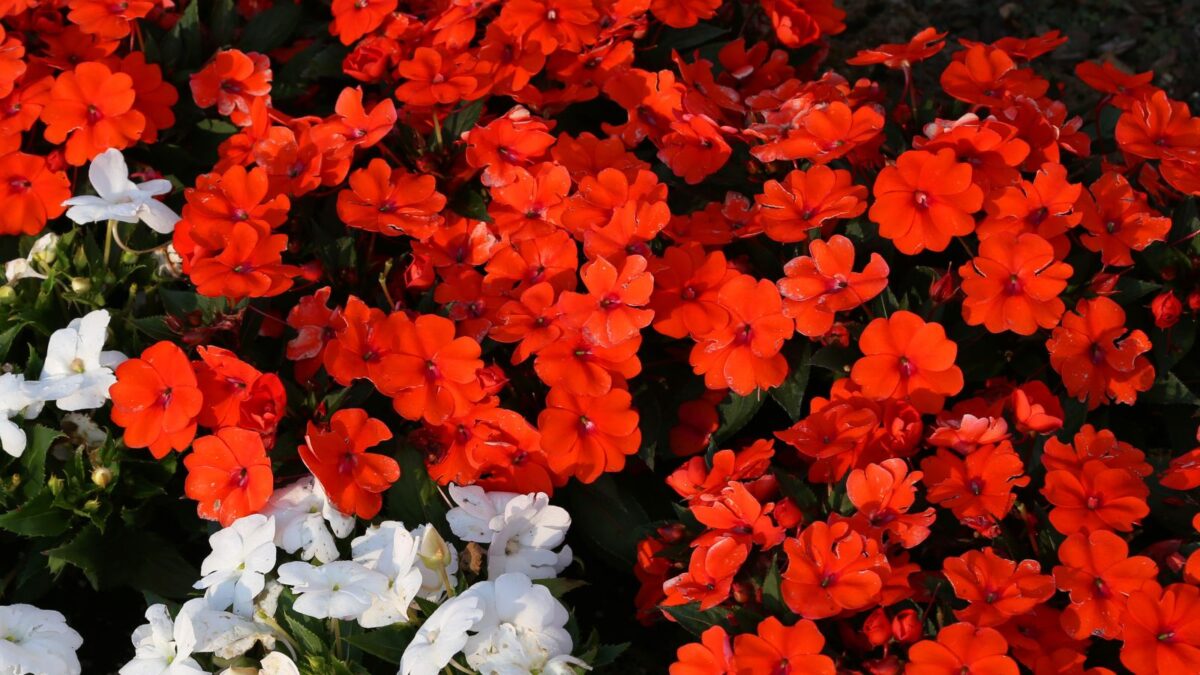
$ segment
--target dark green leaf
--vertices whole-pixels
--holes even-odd
[[[1138,400],[1158,404],[1200,406],[1200,400],[1174,373],[1168,372],[1160,375],[1154,386]]]
[[[21,458],[21,462],[25,472],[25,479],[26,495],[31,496],[43,488],[45,481],[45,463],[48,450],[54,440],[62,436],[62,432],[37,423],[27,435],[27,447]]]
[[[722,423],[716,434],[716,440],[719,445],[734,436],[751,420],[761,407],[764,401],[764,394],[757,390],[745,396],[740,395],[731,391],[728,399],[719,406],[719,412]]]
[[[776,402],[780,405],[794,422],[803,416],[803,401],[811,369],[810,362],[811,347],[810,343],[805,342],[802,348],[798,348],[791,344],[784,351],[789,363],[789,373],[786,379],[777,387],[771,389],[769,393]]]
[[[473,128],[481,115],[484,105],[484,100],[482,98],[466,105],[447,117],[443,125],[443,138],[448,142],[458,141],[463,133]]]
[[[398,665],[404,651],[413,638],[417,630],[417,626],[407,625],[395,625],[346,636],[346,641],[358,648],[389,663]]]
[[[24,536],[35,537],[60,535],[68,529],[71,514],[67,511],[54,507],[54,496],[47,489],[15,509],[0,515],[0,528]]]
[[[245,51],[265,53],[286,44],[298,26],[301,18],[302,10],[301,5],[291,2],[280,2],[251,19],[244,29],[239,48]]]
[[[573,519],[571,532],[581,535],[607,557],[610,563],[622,569],[630,569],[636,559],[636,545],[644,530],[649,526],[650,518],[634,496],[627,482],[619,481],[612,475],[605,474],[591,484],[572,483],[562,491]]]

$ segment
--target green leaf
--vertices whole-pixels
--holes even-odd
[[[299,25],[303,8],[299,4],[290,2],[280,2],[254,17],[245,27],[239,46],[243,51],[265,53],[286,44]]]
[[[56,536],[65,532],[69,526],[71,513],[54,506],[54,497],[47,489],[13,510],[0,515],[0,528],[16,534],[31,537]]]
[[[448,207],[456,213],[469,218],[490,223],[492,219],[488,211],[487,203],[482,190],[472,185],[468,184],[456,192],[449,201]]]
[[[572,532],[580,534],[608,559],[609,563],[623,570],[631,569],[636,559],[636,547],[638,540],[650,523],[650,518],[641,505],[634,497],[626,482],[620,482],[611,475],[604,475],[591,484],[573,483],[561,491],[568,504],[568,509],[572,515]]]
[[[412,625],[395,625],[346,636],[346,641],[365,652],[397,666],[404,651],[417,632],[417,627]]]
[[[16,338],[28,323],[24,321],[20,321],[0,333],[0,362],[3,362],[7,357]]]
[[[198,576],[198,571],[179,554],[175,545],[158,535],[125,526],[117,519],[103,534],[95,524],[86,525],[71,542],[46,552],[52,562],[67,563],[79,568],[97,590],[127,586],[168,598],[183,598],[190,592],[192,584]]]
[[[313,654],[320,654],[326,652],[325,640],[317,635],[300,620],[289,614],[285,616],[289,627],[289,631],[293,638],[297,639],[304,648],[306,652]]]
[[[473,128],[478,120],[484,108],[484,99],[481,98],[464,106],[452,114],[448,116],[443,124],[443,137],[451,142],[459,140],[463,133]]]
[[[849,373],[848,369],[855,359],[853,351],[847,348],[827,346],[819,349],[813,353],[809,361],[810,365],[823,368],[831,371],[840,376]]]
[[[226,121],[218,119],[204,119],[197,122],[196,127],[206,132],[224,135],[231,135],[237,132],[237,127]]]
[[[713,625],[726,625],[731,609],[720,606],[701,611],[699,602],[676,606],[665,606],[659,607],[677,621],[684,629],[698,636]],[[735,625],[748,626],[755,626],[758,622],[755,614],[744,608],[733,609]]]
[[[54,441],[63,435],[61,431],[37,424],[28,435],[27,447],[21,458],[21,462],[25,472],[26,495],[31,497],[43,488],[45,481],[45,464],[48,450]]]
[[[421,454],[413,448],[401,445],[399,453],[395,457],[401,467],[401,475],[397,482],[391,486],[385,495],[388,515],[405,523],[406,527],[414,527],[430,522],[440,531],[446,531],[445,515],[448,509],[447,505],[436,484],[429,476]]]
[[[763,607],[770,615],[783,616],[791,614],[783,600],[781,590],[781,576],[778,563],[772,558],[762,586]]]
[[[547,587],[553,596],[560,599],[566,594],[572,591],[590,585],[585,581],[577,579],[553,578],[542,579],[534,580],[534,583]]]
[[[722,423],[716,434],[716,441],[718,445],[731,438],[749,422],[763,405],[764,397],[761,391],[757,390],[745,396],[740,395],[731,391],[728,399],[718,407],[719,413]]]
[[[214,42],[223,47],[232,44],[233,34],[238,22],[234,0],[213,0],[212,14],[210,20],[211,34]]]
[[[1156,404],[1200,406],[1200,399],[1171,371],[1160,375],[1153,387],[1141,397],[1142,401]]]
[[[780,405],[794,422],[803,416],[803,401],[811,369],[810,361],[811,347],[810,343],[805,342],[802,348],[798,348],[791,344],[784,351],[788,361],[790,370],[788,375],[784,382],[769,391],[773,399]]]

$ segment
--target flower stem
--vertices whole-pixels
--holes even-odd
[[[454,597],[456,593],[454,588],[450,581],[449,577],[446,570],[446,565],[442,565],[438,567],[438,573],[443,585],[446,590],[449,597]]]
[[[105,268],[107,268],[110,255],[112,241],[113,239],[113,231],[116,225],[116,221],[111,219],[107,221],[104,247],[103,252],[102,263]]]

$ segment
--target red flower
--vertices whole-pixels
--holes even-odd
[[[820,653],[826,641],[815,623],[804,618],[791,626],[784,626],[776,617],[768,617],[759,624],[755,632],[739,635],[734,639],[735,673],[749,675],[798,672],[807,675],[834,675],[836,669],[832,659]]]
[[[1080,300],[1074,312],[1065,314],[1059,327],[1055,328],[1046,345],[1050,355],[1051,366],[1061,375],[1069,395],[1087,403],[1090,410],[1110,400],[1131,405],[1139,393],[1148,390],[1154,383],[1154,368],[1143,354],[1152,348],[1148,337],[1140,330],[1129,331],[1125,325],[1125,311],[1116,303],[1105,296],[1087,300]]]
[[[1120,658],[1122,664],[1139,675],[1172,675],[1188,672],[1200,672],[1200,587],[1177,583],[1169,586],[1160,593],[1155,589],[1138,591],[1130,594],[1126,611],[1122,646]]]
[[[196,418],[203,405],[203,396],[197,385],[196,378],[184,352],[176,345],[164,341],[147,348],[140,357],[127,360],[118,366],[115,372],[117,382],[109,389],[113,402],[112,418],[115,423],[125,428],[124,443],[131,448],[148,448],[157,460],[165,457],[172,449],[182,451],[190,445],[195,435],[197,424]]]
[[[968,623],[957,623],[941,628],[936,641],[926,640],[917,643],[908,650],[909,662],[905,671],[905,675],[1019,675],[1017,663],[1007,656],[1008,644],[1000,633],[990,628],[980,628]]]
[[[182,460],[188,471],[185,487],[186,495],[198,502],[198,512],[201,517],[219,521],[224,528],[239,518],[257,512],[265,506],[273,491],[273,478],[271,464],[259,435],[249,430],[230,427],[218,430],[213,436],[205,436],[195,440],[193,452]]]
[[[782,576],[781,590],[784,600],[790,609],[806,619],[819,619],[834,616],[845,610],[855,611],[867,608],[878,601],[884,575],[888,572],[887,558],[879,551],[878,543],[850,529],[849,523],[841,522],[830,525],[816,521],[803,530],[798,538],[786,540],[783,546],[789,562]]]
[[[870,219],[879,225],[879,234],[891,240],[902,253],[914,255],[926,249],[937,252],[945,250],[952,237],[967,235],[975,230],[975,222],[972,216],[983,204],[983,191],[972,182],[972,165],[958,162],[954,152],[947,148],[935,153],[911,150],[901,155],[894,166],[885,167],[878,175],[873,190],[875,201],[869,212]]]
[[[300,457],[319,482],[338,511],[365,519],[372,519],[382,507],[382,494],[400,477],[400,469],[396,460],[384,455],[366,452],[367,449],[393,437],[383,422],[370,417],[362,409],[344,409],[335,412],[323,429],[310,421],[307,430],[305,444],[299,448]]]
[[[926,412],[935,412],[941,409],[946,396],[957,394],[963,387],[962,371],[955,365],[957,345],[946,338],[944,329],[939,323],[928,323],[909,311],[899,311],[886,318],[877,318],[870,323],[858,341],[864,356],[856,361],[851,371],[851,379],[862,388],[863,394],[875,400],[908,398],[917,409]]]
[[[957,618],[984,627],[998,626],[1012,617],[1024,614],[1051,597],[1055,590],[1052,577],[1041,574],[1040,564],[1033,560],[1024,560],[1019,563],[1002,558],[994,553],[990,546],[980,550],[971,550],[961,556],[945,559],[943,571],[957,597],[970,603],[966,608],[954,611]]]

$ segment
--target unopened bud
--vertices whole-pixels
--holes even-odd
[[[418,552],[418,556],[426,567],[432,570],[444,569],[449,563],[450,557],[449,547],[438,531],[434,527],[429,527],[422,537]]]
[[[73,291],[78,294],[83,294],[89,292],[92,287],[91,279],[84,277],[76,277],[71,279],[71,287]]]
[[[12,304],[16,299],[16,292],[10,285],[0,286],[0,304]]]
[[[52,475],[47,481],[47,485],[53,495],[57,496],[61,493],[64,486],[64,480],[57,476]]]
[[[83,507],[82,507],[85,512],[92,513],[98,510],[101,504],[99,500],[95,498],[93,498],[84,503]]]
[[[91,481],[98,487],[104,489],[111,483],[113,476],[112,471],[106,467],[96,467],[91,474]]]

